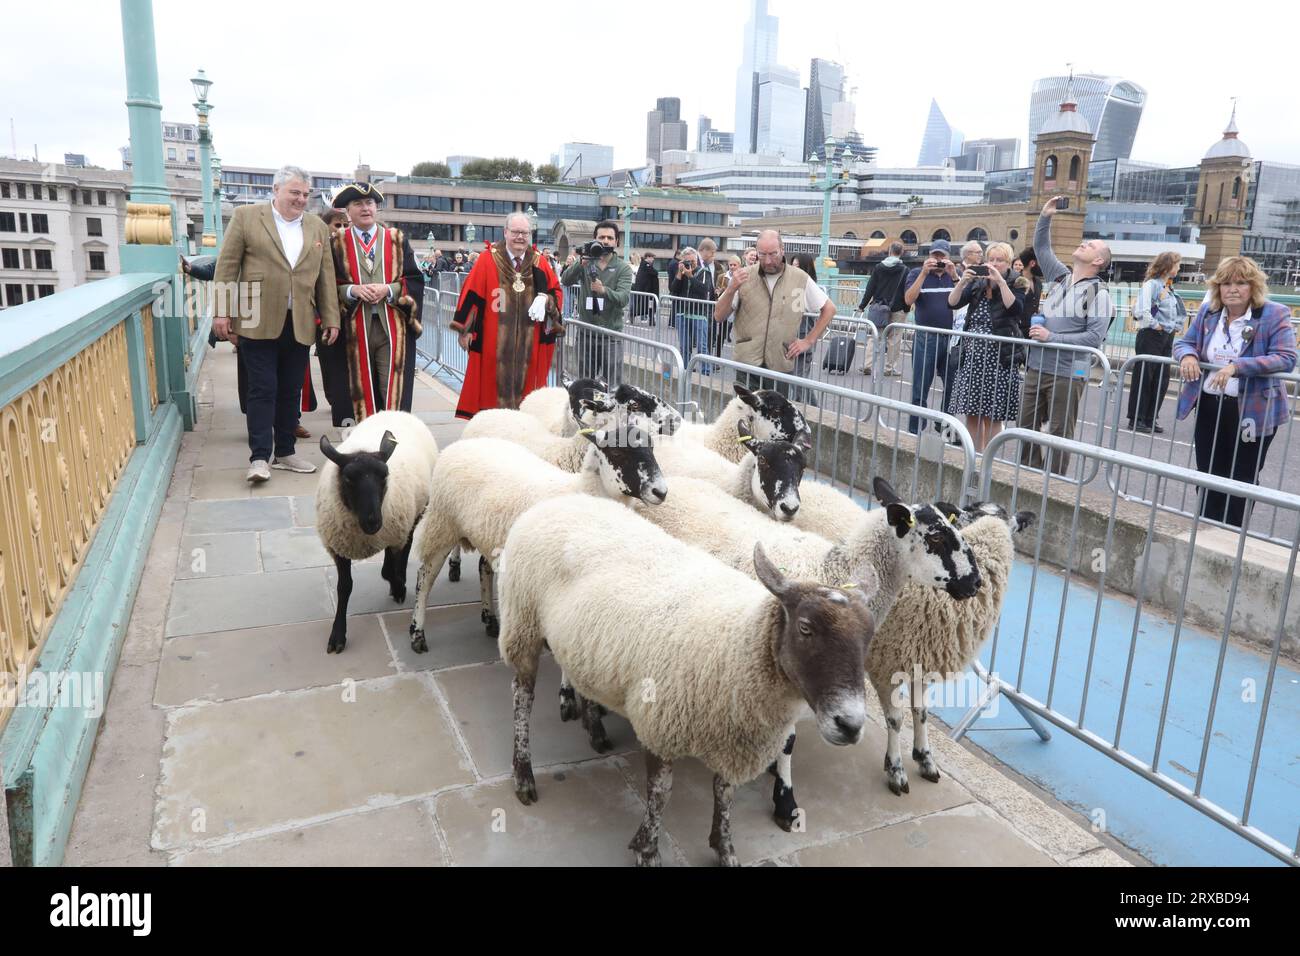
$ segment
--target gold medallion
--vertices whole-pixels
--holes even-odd
[[[519,273],[516,273],[512,288],[515,293],[523,293],[525,290],[525,284],[522,277]]]

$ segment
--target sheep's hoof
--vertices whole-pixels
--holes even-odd
[[[634,852],[636,867],[661,867],[661,860],[657,838],[653,842],[647,837],[647,825],[643,823],[627,847]]]
[[[411,647],[414,652],[419,653],[426,653],[428,649],[425,633],[422,629],[416,630],[412,625],[411,634]]]
[[[572,689],[562,689],[560,693],[560,716],[562,721],[571,721],[580,718],[580,708],[577,702],[576,697]]]
[[[459,561],[453,561],[449,563],[448,574],[448,581],[454,583],[461,581],[461,565]]]
[[[589,737],[590,743],[594,751],[600,754],[604,754],[613,750],[614,746],[611,740],[607,736],[603,726],[599,726],[589,733]]]
[[[940,781],[940,773],[931,753],[927,751],[923,753],[914,748],[911,757],[920,765],[919,772],[923,779],[936,783]]]
[[[500,627],[499,619],[493,615],[488,615],[485,620],[485,633],[490,638],[495,638],[499,637]]]
[[[650,868],[661,868],[661,857],[657,847],[649,852],[643,853],[639,851],[635,851],[635,866],[639,868],[643,867]]]
[[[346,634],[343,632],[331,632],[327,646],[327,653],[333,654],[336,653],[342,653],[346,646]]]
[[[739,867],[740,865],[738,858],[733,849],[729,848],[725,850],[717,850],[719,867]]]
[[[903,769],[900,761],[892,764],[886,755],[884,768],[888,778],[889,789],[896,795],[901,795],[905,793],[911,793],[907,775]]]
[[[778,778],[774,786],[773,797],[774,807],[773,818],[775,823],[785,832],[791,832],[795,822],[800,812],[792,788],[785,787]]]
[[[400,604],[405,602],[406,598],[406,588],[404,584],[402,586],[392,585],[390,588],[390,593],[394,600]]]
[[[535,781],[531,769],[523,775],[516,775],[515,782],[515,794],[522,805],[530,805],[538,801],[538,796]]]

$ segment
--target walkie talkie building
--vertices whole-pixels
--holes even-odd
[[[1096,138],[1092,156],[1093,161],[1130,158],[1133,144],[1147,96],[1146,89],[1133,82],[1118,77],[1076,73],[1073,77],[1073,95],[1078,111],[1087,121]],[[1028,135],[1030,168],[1034,161],[1034,141],[1046,122],[1059,111],[1060,105],[1065,98],[1070,77],[1063,75],[1039,79],[1033,84],[1030,103]]]

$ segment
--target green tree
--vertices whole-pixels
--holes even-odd
[[[560,170],[556,165],[548,163],[537,166],[536,173],[538,181],[549,184],[558,182],[560,177]]]
[[[431,161],[424,161],[416,164],[411,171],[411,176],[418,177],[450,178],[451,174],[450,168],[445,162]]]
[[[473,160],[462,166],[461,178],[502,181],[534,181],[534,167],[530,162],[511,157],[496,157],[498,158]]]
[[[922,205],[924,201],[922,197],[915,195],[910,195],[906,201],[909,205]]]

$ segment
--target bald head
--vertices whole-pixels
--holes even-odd
[[[766,229],[758,234],[755,246],[762,272],[769,275],[776,274],[782,271],[784,267],[784,254],[783,245],[780,235],[776,230]]]

